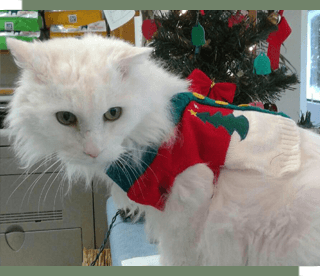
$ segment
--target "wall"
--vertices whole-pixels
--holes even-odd
[[[285,10],[283,14],[292,30],[292,32],[288,38],[284,42],[284,46],[281,46],[281,52],[290,62],[295,68],[297,72],[298,77],[301,83],[294,86],[297,89],[293,91],[288,90],[283,94],[280,101],[275,102],[279,110],[285,113],[290,116],[293,120],[298,121],[300,115],[300,111],[305,112],[307,107],[306,101],[305,90],[305,79],[306,57],[306,47],[305,49],[307,33],[306,28],[306,11],[296,10]]]

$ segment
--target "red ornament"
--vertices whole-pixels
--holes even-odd
[[[204,16],[205,14],[204,10],[200,10],[201,15]]]
[[[236,15],[232,15],[228,20],[228,27],[230,28],[234,25],[241,23],[246,16],[241,14],[238,11]]]
[[[271,64],[271,68],[274,70],[278,69],[279,65],[279,61],[281,44],[285,41],[292,31],[289,25],[286,20],[282,15],[283,14],[283,10],[282,9],[279,13],[282,17],[280,22],[278,25],[278,30],[269,34],[267,41],[269,43],[268,50],[267,54],[270,60]]]
[[[157,26],[154,20],[152,19],[147,19],[146,21],[145,19],[142,25],[142,32],[144,37],[148,40],[150,40],[153,36],[154,34],[157,30]]]
[[[274,104],[273,104],[268,103],[264,104],[264,109],[275,112],[278,112],[278,109],[276,105]]]
[[[249,106],[260,107],[258,108],[264,109],[264,106],[262,102],[254,101],[256,102],[249,103]]]
[[[189,91],[198,93],[215,100],[224,101],[232,104],[235,95],[236,85],[232,83],[214,83],[205,73],[198,69],[194,69],[191,74],[186,79],[192,82],[189,88]]]

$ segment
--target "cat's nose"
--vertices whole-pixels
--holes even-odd
[[[99,153],[90,153],[84,152],[85,154],[93,158],[94,158],[98,157]]]
[[[101,152],[97,145],[94,143],[92,137],[91,138],[89,130],[86,134],[86,138],[83,151],[85,154],[93,158],[97,158],[100,153]]]

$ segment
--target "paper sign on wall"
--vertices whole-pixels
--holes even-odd
[[[134,17],[135,13],[135,11],[133,10],[105,10],[103,11],[105,15],[111,31],[115,30],[129,21]]]

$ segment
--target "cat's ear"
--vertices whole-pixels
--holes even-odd
[[[8,48],[15,59],[17,65],[23,68],[27,67],[27,65],[31,62],[32,56],[32,44],[27,42],[12,38],[7,38],[6,40],[7,48]]]
[[[141,61],[148,58],[153,50],[153,48],[149,47],[132,47],[131,50],[125,52],[121,57],[122,62],[130,62],[141,63]]]
[[[122,56],[120,58],[119,63],[120,69],[123,74],[124,77],[126,77],[132,67],[137,64],[141,64],[146,60],[148,59],[150,55],[153,50],[153,48],[147,47],[132,47],[131,50],[124,52]]]

